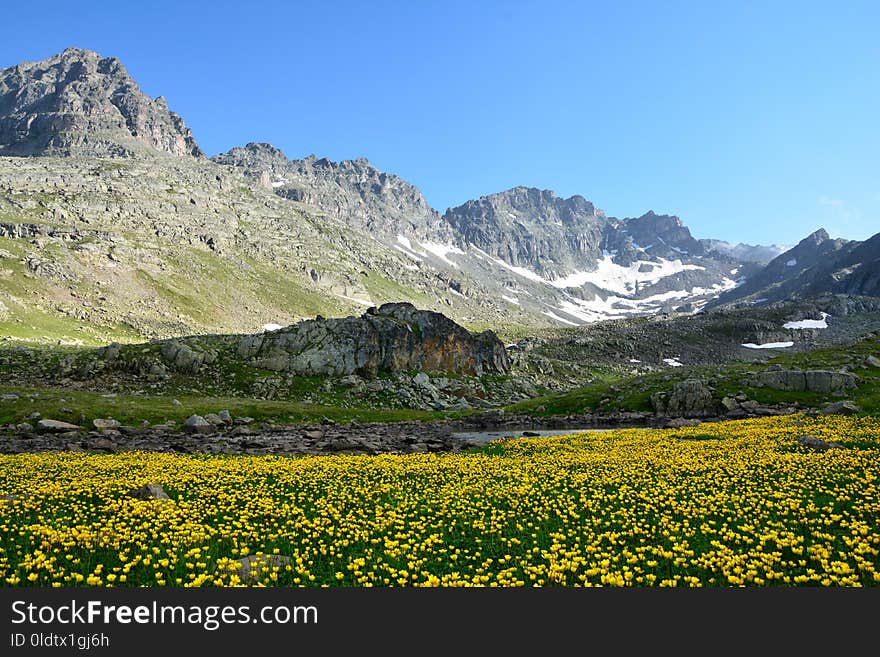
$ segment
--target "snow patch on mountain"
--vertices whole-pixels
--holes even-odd
[[[543,314],[559,322],[569,325],[574,326],[578,326],[577,322],[573,322],[557,315],[551,311],[547,310],[542,311],[542,315]]]
[[[775,342],[759,344],[751,343],[743,343],[742,346],[747,348],[754,349],[770,349],[785,348],[792,347],[795,343],[792,341],[786,341],[784,342]]]
[[[679,260],[670,261],[661,258],[657,261],[638,260],[628,266],[623,266],[613,262],[613,257],[607,253],[597,263],[595,271],[579,271],[550,282],[553,286],[561,289],[579,287],[589,283],[610,291],[622,294],[634,293],[637,285],[651,285],[669,276],[688,270],[705,270],[702,266],[690,264],[684,264]],[[649,271],[640,271],[643,267]]]
[[[419,245],[424,249],[451,266],[455,268],[459,268],[459,265],[448,258],[448,254],[453,254],[464,255],[464,251],[457,247],[450,245],[432,242],[419,242]]]
[[[783,328],[790,329],[823,329],[828,328],[827,319],[830,315],[822,311],[820,320],[807,319],[796,321],[788,322],[783,325]]]

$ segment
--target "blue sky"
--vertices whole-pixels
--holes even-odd
[[[294,158],[312,153],[337,159],[361,157],[420,186],[430,204],[439,209],[521,184],[585,196],[612,216],[637,216],[649,210],[680,215],[695,235],[735,241],[793,243],[822,225],[833,235],[860,240],[880,230],[880,38],[880,3],[872,2],[516,2],[403,1],[337,2],[79,2],[44,0],[37,11],[18,11],[0,41],[0,67],[44,58],[72,45],[119,57],[148,95],[164,95],[192,129],[202,148],[211,155],[250,141],[269,141]]]

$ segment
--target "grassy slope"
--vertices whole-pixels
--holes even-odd
[[[126,425],[135,426],[145,421],[153,424],[167,422],[180,423],[192,414],[215,413],[226,408],[233,416],[250,417],[258,422],[299,423],[317,422],[326,417],[338,422],[358,421],[362,422],[424,420],[439,419],[461,414],[404,410],[382,410],[316,405],[296,402],[196,395],[158,396],[147,396],[135,394],[119,394],[112,396],[95,392],[38,388],[0,387],[0,394],[14,392],[22,396],[17,400],[0,400],[0,424],[26,422],[30,414],[36,411],[44,417],[86,425],[96,418],[112,417]],[[181,405],[173,404],[176,398]],[[37,395],[33,401],[29,395]]]
[[[510,406],[507,410],[547,416],[601,410],[651,411],[650,398],[652,393],[669,389],[674,382],[695,377],[705,378],[715,383],[717,398],[742,392],[760,403],[795,402],[810,406],[816,406],[827,400],[827,396],[808,392],[788,392],[745,386],[746,375],[757,367],[744,364],[730,364],[719,367],[684,368],[634,377],[618,377],[563,393],[533,399]],[[784,366],[805,369],[836,369],[851,360],[862,361],[867,355],[880,355],[880,339],[873,338],[851,346],[820,349],[807,353],[777,356],[769,360],[768,365],[777,364]],[[857,402],[866,413],[880,413],[880,369],[863,367],[852,371],[863,379],[861,385],[847,397]]]
[[[52,297],[57,284],[27,274],[27,268],[23,261],[31,252],[22,241],[9,238],[0,238],[0,250],[12,256],[0,258],[0,299],[6,308],[5,312],[0,311],[0,337],[34,343],[73,343],[96,346],[113,341],[133,341],[140,337],[134,330],[118,322],[102,326],[80,321],[73,317],[33,305],[34,298]],[[40,252],[40,259],[54,261],[59,255],[51,250]]]

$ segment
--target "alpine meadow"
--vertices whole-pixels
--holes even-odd
[[[736,24],[704,7],[656,41],[635,18],[606,35],[615,12],[594,6],[550,31],[544,13],[487,2],[452,30],[434,7],[383,7],[381,22],[303,4],[257,39],[249,13],[238,29],[220,9],[203,12],[185,40],[197,55],[181,58],[170,39],[93,39],[93,50],[68,45],[88,32],[0,48],[0,247],[0,587],[37,588],[438,587],[872,587],[880,584],[880,233],[876,233],[877,181],[876,128],[861,121],[880,106],[876,91],[844,85],[850,62],[870,62],[874,39],[834,41],[826,53],[774,50],[758,28],[743,47]],[[810,9],[780,39],[814,44]],[[827,76],[829,88],[819,103],[809,90]],[[829,21],[828,40],[839,36],[843,13]],[[217,47],[221,26],[236,47]],[[400,27],[412,14],[431,19]]]

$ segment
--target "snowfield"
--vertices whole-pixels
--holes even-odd
[[[451,253],[454,254],[464,255],[464,251],[454,246],[430,242],[420,242],[419,245],[424,249],[456,269],[460,266],[446,256]]]
[[[790,329],[823,329],[828,328],[827,318],[831,316],[823,312],[821,313],[821,319],[817,320],[807,319],[796,321],[788,322],[783,325],[783,328]]]
[[[607,254],[597,262],[597,270],[588,272],[575,272],[567,276],[548,282],[553,286],[561,289],[579,287],[589,283],[610,291],[621,294],[631,294],[635,292],[636,286],[650,285],[657,282],[666,277],[688,270],[702,270],[706,268],[696,265],[684,264],[679,260],[668,261],[662,258],[657,262],[639,260],[627,267],[614,263],[611,255]],[[650,265],[652,269],[646,272],[640,272],[639,268],[643,265]]]

